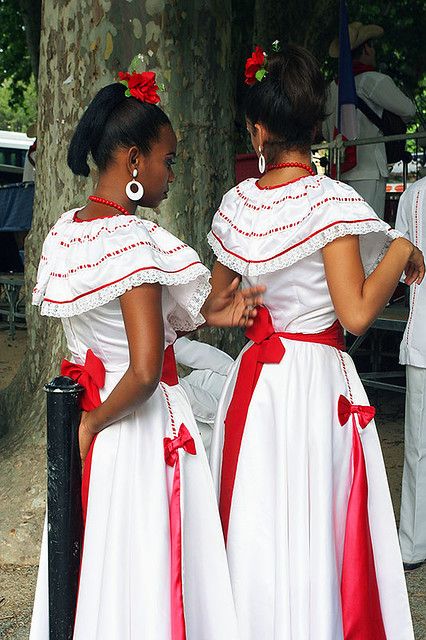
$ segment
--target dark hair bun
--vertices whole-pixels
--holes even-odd
[[[266,127],[271,135],[271,139],[266,142],[276,145],[282,149],[307,149],[311,145],[315,131],[325,116],[326,86],[317,61],[311,53],[302,47],[295,45],[287,45],[283,50],[268,57],[268,74],[259,82],[247,89],[245,108],[246,117],[254,124],[261,123]]]
[[[88,177],[90,170],[87,160],[90,152],[96,165],[100,171],[105,170],[110,163],[113,153],[117,147],[126,147],[137,146],[142,153],[149,153],[153,141],[158,140],[161,127],[170,123],[169,118],[158,106],[141,102],[135,98],[125,96],[126,87],[120,83],[113,83],[100,90],[89,105],[77,126],[70,143],[67,159],[68,164],[74,174]]]

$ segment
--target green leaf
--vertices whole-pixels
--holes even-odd
[[[263,79],[267,72],[266,69],[261,69],[256,72],[255,77],[259,82]]]
[[[144,56],[140,53],[139,52],[132,60],[129,67],[129,72],[131,73],[135,72],[137,73],[141,73],[146,70],[146,66]]]
[[[125,96],[127,97],[131,97],[131,94],[129,89],[128,88],[125,92]]]

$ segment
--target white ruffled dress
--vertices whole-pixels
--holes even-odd
[[[336,347],[280,337],[285,352],[280,362],[263,366],[249,406],[236,468],[227,534],[227,552],[241,640],[357,640],[413,640],[412,624],[392,505],[380,445],[374,420],[364,427],[356,417],[356,428],[361,442],[368,481],[368,517],[381,613],[386,636],[371,628],[365,633],[356,632],[358,619],[369,612],[360,613],[357,602],[342,602],[342,569],[349,498],[354,479],[355,422],[339,421],[339,397],[344,396],[352,410],[361,412],[370,404],[350,356]],[[242,276],[243,285],[266,284],[264,300],[276,332],[319,334],[335,323],[336,315],[327,285],[321,248],[338,237],[358,234],[366,274],[380,261],[392,240],[399,235],[383,222],[351,187],[322,176],[304,178],[271,189],[261,188],[253,178],[242,182],[225,195],[213,221],[209,241],[219,261]],[[222,464],[225,436],[225,419],[233,396],[242,356],[252,345],[250,341],[232,367],[220,401],[211,448],[211,464],[218,497],[221,493]],[[343,632],[343,607],[352,629],[352,635]],[[362,554],[368,541],[360,540],[358,553]],[[346,567],[349,574],[356,566]]]
[[[237,638],[235,614],[217,505],[208,463],[186,394],[179,385],[170,386],[162,381],[151,398],[131,414],[103,430],[95,441],[91,466],[87,513],[74,640],[232,640]],[[100,391],[101,399],[105,400],[128,368],[129,354],[119,298],[125,291],[144,283],[160,283],[163,287],[163,314],[166,347],[174,342],[177,330],[194,330],[203,320],[200,309],[210,289],[209,272],[201,263],[195,251],[155,224],[132,215],[119,215],[82,222],[73,210],[63,214],[50,232],[44,244],[33,301],[40,306],[42,314],[61,318],[73,363],[84,364],[88,348],[102,361],[106,369],[106,384]],[[180,468],[180,501],[182,584],[185,633],[176,635],[172,630],[171,579],[170,506],[174,469],[165,462],[164,437],[173,438],[183,422],[195,442],[196,456],[180,447],[177,451]],[[30,639],[48,640],[47,556],[46,539],[44,534]]]

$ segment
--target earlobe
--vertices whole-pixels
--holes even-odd
[[[139,172],[142,168],[143,164],[142,160],[142,156],[139,150],[135,145],[128,150],[128,158],[127,160],[128,170],[131,175],[136,168]]]

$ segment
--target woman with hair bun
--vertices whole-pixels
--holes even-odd
[[[422,253],[383,222],[351,187],[313,173],[309,149],[325,115],[325,88],[318,64],[309,52],[292,44],[268,57],[259,46],[246,64],[246,121],[252,144],[259,158],[260,179],[247,179],[226,193],[213,220],[209,241],[217,257],[212,279],[213,291],[218,291],[238,277],[245,286],[265,285],[264,303],[246,334],[250,340],[229,372],[219,406],[211,448],[211,463],[218,496],[241,640],[413,640],[412,625],[393,512],[381,450],[373,418],[374,414],[350,356],[345,353],[342,326],[355,335],[364,333],[388,301],[405,269],[407,284],[422,282],[425,268]]]
[[[235,614],[218,511],[206,456],[187,397],[178,383],[173,347],[178,332],[191,331],[205,322],[213,326],[251,325],[262,287],[237,292],[238,279],[218,294],[210,295],[209,273],[194,250],[157,225],[136,216],[136,206],[157,207],[166,196],[173,179],[177,140],[167,115],[159,108],[154,73],[120,73],[121,83],[113,83],[99,91],[80,120],[69,147],[68,164],[75,175],[89,176],[89,153],[100,173],[96,189],[86,205],[63,213],[44,242],[33,299],[44,315],[61,318],[72,360],[62,362],[61,373],[77,380],[84,388],[79,436],[81,457],[84,462],[82,493],[85,527],[74,640],[233,640],[237,638]],[[30,640],[48,640],[47,552],[44,533]]]

